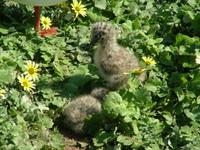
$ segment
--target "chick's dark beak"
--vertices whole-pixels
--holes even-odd
[[[100,35],[96,34],[92,36],[91,39],[90,43],[91,47],[95,45],[98,41],[99,40],[99,36]]]

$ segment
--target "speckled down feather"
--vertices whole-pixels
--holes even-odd
[[[111,24],[103,22],[97,22],[99,23],[95,23],[92,27],[91,34],[91,44],[94,45],[95,43],[99,43],[96,51],[94,55],[94,61],[97,67],[100,74],[107,82],[109,88],[114,90],[120,88],[127,83],[129,77],[128,73],[134,69],[139,69],[140,67],[139,62],[135,55],[131,53],[117,43],[117,31],[113,28]],[[146,76],[145,72],[137,77],[140,81],[144,81]]]
[[[101,103],[103,98],[108,91],[107,89],[103,88],[96,88],[88,95],[84,95],[76,98],[70,102],[69,103],[65,109],[63,113],[64,117],[64,122],[65,126],[77,134],[83,134],[85,133],[84,128],[84,122],[87,116],[88,117],[90,115],[100,113],[102,112],[102,105]]]

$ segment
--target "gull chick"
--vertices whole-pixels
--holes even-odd
[[[91,94],[81,96],[76,98],[70,102],[69,103],[65,109],[63,113],[64,117],[64,124],[70,129],[77,134],[84,134],[85,132],[84,130],[85,120],[89,115],[101,113],[102,111],[102,102],[103,98],[108,92],[108,90],[104,88],[94,88],[96,89],[92,90]]]
[[[139,61],[135,55],[130,53],[128,50],[120,46],[117,41],[117,32],[114,27],[113,28],[111,24],[104,22],[97,22],[92,26],[91,33],[91,39],[90,43],[92,47],[94,45],[98,42],[98,46],[96,52],[95,50],[94,59],[94,63],[95,63],[100,74],[107,82],[108,87],[112,90],[116,90],[122,87],[127,83],[129,76],[129,72],[130,72],[135,69],[140,69]],[[140,81],[144,81],[146,77],[146,73],[143,73],[137,76],[137,77]]]

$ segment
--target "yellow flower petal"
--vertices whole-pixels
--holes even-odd
[[[28,61],[25,63],[27,63],[25,67],[27,69],[25,73],[24,74],[26,75],[34,81],[37,79],[38,79],[39,73],[38,75],[39,69],[38,67],[39,65],[32,61]]]
[[[86,10],[85,6],[81,4],[81,0],[79,3],[77,0],[73,0],[73,3],[71,4],[72,8],[73,12],[74,11],[76,19],[79,15],[82,15],[84,18],[86,15]]]
[[[51,25],[52,25],[51,21],[49,17],[46,17],[42,16],[41,19],[41,23],[44,30],[46,30],[50,29]]]
[[[143,73],[146,69],[138,68],[136,69],[134,69],[133,68],[132,73],[137,74],[138,74],[138,75]]]
[[[150,65],[155,65],[156,63],[154,59],[150,57],[143,56],[142,58],[145,63],[145,64]]]
[[[34,84],[32,80],[31,82],[31,80],[28,76],[24,76],[22,73],[22,75],[18,77],[19,82],[23,88],[24,90],[29,92],[33,90],[35,88],[35,84]]]

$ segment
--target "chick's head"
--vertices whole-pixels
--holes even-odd
[[[97,88],[95,88],[91,91],[91,95],[99,100],[103,100],[104,96],[110,91],[108,89],[101,87]]]
[[[98,22],[94,24],[93,25],[91,31],[91,45],[93,45],[99,42],[100,43],[102,43],[110,41],[116,40],[116,32],[114,28],[113,28],[111,24],[104,22]]]

